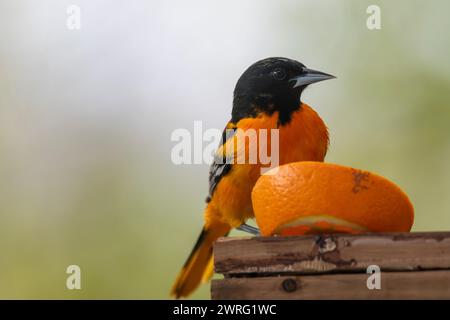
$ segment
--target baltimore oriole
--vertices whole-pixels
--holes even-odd
[[[301,102],[301,94],[308,85],[320,81],[335,78],[328,74],[306,68],[302,63],[286,58],[268,58],[252,64],[240,77],[235,87],[231,119],[225,129],[222,144],[217,150],[215,159],[210,168],[209,181],[209,194],[204,214],[204,226],[192,251],[179,274],[172,288],[171,294],[177,298],[189,295],[203,281],[208,281],[213,272],[212,245],[217,238],[227,235],[232,228],[252,231],[252,227],[245,225],[246,220],[253,217],[251,191],[261,173],[261,163],[234,163],[222,160],[235,157],[239,150],[231,149],[231,155],[226,146],[235,135],[225,133],[238,129],[246,130],[251,129],[279,129],[279,164],[300,161],[323,161],[327,150],[329,141],[327,127],[317,113],[309,106]]]

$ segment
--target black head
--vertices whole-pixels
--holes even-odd
[[[236,122],[245,117],[254,117],[263,112],[269,114],[279,111],[279,122],[283,124],[289,121],[291,116],[292,112],[299,109],[301,104],[300,100],[302,91],[310,84],[320,81],[334,78],[334,76],[324,73],[306,68],[303,64],[297,61],[285,58],[268,58],[257,62],[252,65],[242,74],[237,83],[234,91],[234,95],[232,115],[232,122]]]

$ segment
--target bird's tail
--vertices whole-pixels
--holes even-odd
[[[192,293],[202,282],[207,282],[213,274],[213,258],[212,254],[213,244],[219,237],[228,235],[231,226],[221,223],[215,223],[210,225],[204,226],[198,238],[196,243],[183,267],[179,273],[171,290],[171,295],[176,298],[185,297]]]

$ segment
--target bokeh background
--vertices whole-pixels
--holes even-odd
[[[207,186],[208,165],[173,165],[170,158],[172,131],[178,128],[192,129],[194,120],[202,120],[204,128],[222,128],[229,118],[234,84],[245,68],[255,61],[270,56],[284,56],[300,60],[308,66],[336,75],[339,79],[312,86],[303,94],[303,100],[315,107],[329,126],[332,143],[326,160],[377,172],[397,182],[409,195],[416,209],[415,231],[450,229],[450,40],[449,1],[401,0],[397,1],[357,0],[329,1],[192,1],[22,0],[0,0],[0,298],[167,298],[172,281],[185,259],[200,229]],[[66,290],[66,266],[78,264],[82,271],[82,290]],[[381,6],[382,29],[371,31],[366,28],[366,9],[371,3]],[[81,30],[68,30],[66,8],[72,4],[81,7]],[[203,286],[192,298],[209,298],[209,286]]]

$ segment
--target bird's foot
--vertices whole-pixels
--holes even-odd
[[[260,232],[258,228],[248,225],[244,223],[235,229],[249,233],[253,235],[258,236],[260,235]]]

